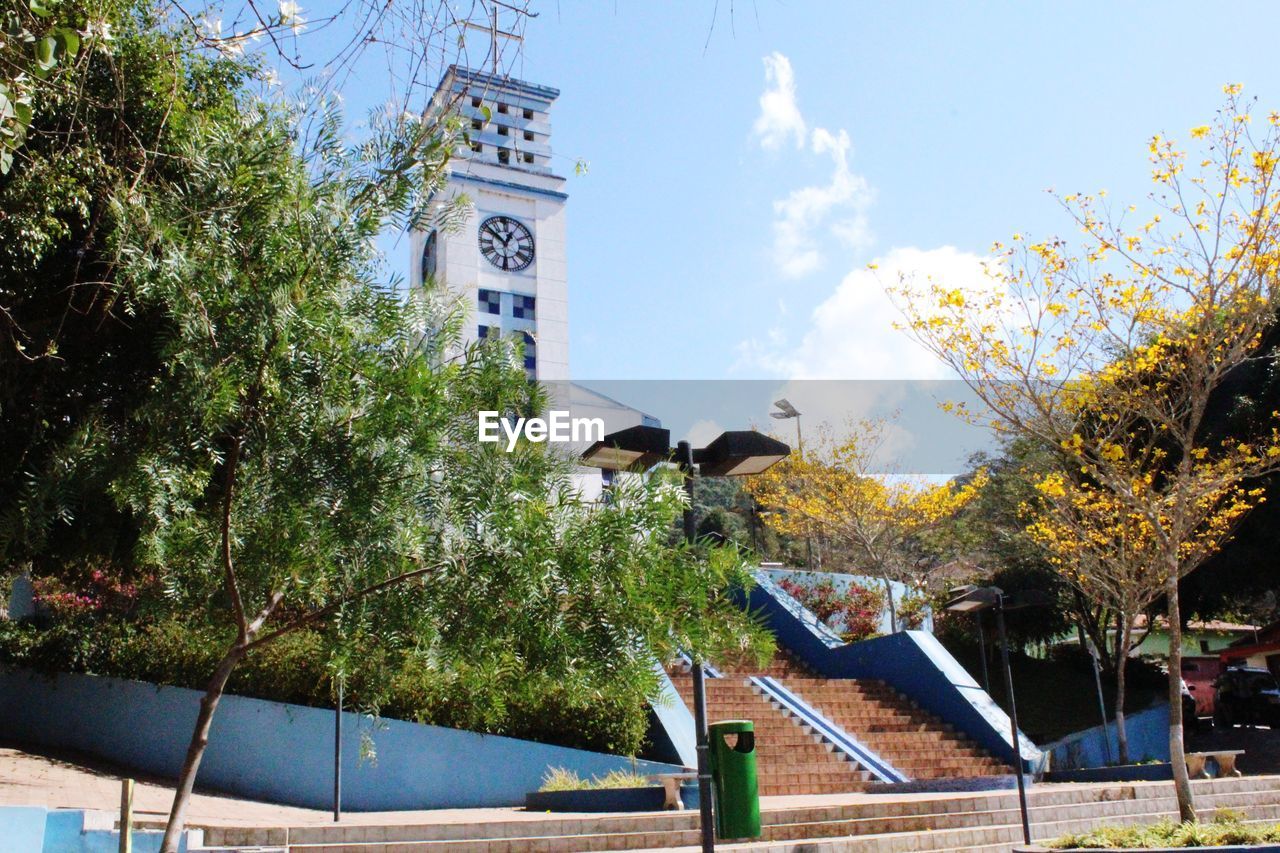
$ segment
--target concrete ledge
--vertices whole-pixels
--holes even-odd
[[[1064,850],[1082,850],[1087,849],[1093,853],[1132,853],[1136,850],[1145,853],[1178,853],[1178,851],[1200,850],[1213,851],[1217,853],[1258,853],[1258,851],[1280,851],[1280,844],[1265,844],[1263,845],[1235,845],[1206,847],[1146,848],[1052,848],[1036,845],[1014,847],[1014,853],[1059,853]]]
[[[1171,765],[1167,763],[1161,764],[1135,764],[1118,766],[1083,768],[1054,771],[1045,774],[1044,781],[1049,782],[1117,782],[1140,781],[1167,781],[1173,778]]]
[[[540,792],[527,793],[524,807],[529,811],[570,812],[623,812],[664,811],[665,794],[662,786],[646,786],[642,787]],[[697,785],[681,785],[680,794],[685,809],[697,809],[699,804]]]
[[[647,775],[679,773],[682,767],[505,737],[347,713],[343,717],[342,771],[344,807],[352,811],[370,811],[523,805],[526,792],[537,789],[550,768],[561,767],[587,779],[617,770]],[[73,674],[46,676],[29,672],[0,670],[0,728],[11,741],[82,751],[128,768],[175,779],[182,765],[202,694],[198,691],[113,678]],[[196,784],[239,797],[324,810],[332,804],[334,711],[228,695],[219,704]]]

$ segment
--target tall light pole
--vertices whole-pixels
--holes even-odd
[[[1009,704],[1009,713],[1011,724],[1011,742],[1015,757],[1014,766],[1018,793],[1020,813],[1025,844],[1031,845],[1031,837],[1024,777],[1024,767],[1021,751],[1017,713],[1009,657],[1004,615],[1006,609],[1005,594],[1000,588],[994,586],[981,588],[971,585],[952,590],[952,598],[944,607],[946,611],[978,614],[987,609],[995,609],[1005,680],[1005,686]]]
[[[1103,740],[1106,758],[1108,765],[1112,764],[1112,756],[1108,720],[1099,664],[1099,653],[1091,639],[1086,637],[1087,648],[1095,678],[1095,684],[1101,720]]]
[[[333,822],[339,822],[341,818],[341,798],[342,782],[341,778],[343,694],[344,680],[339,678],[338,683],[334,714],[335,731],[334,744],[333,799]]]
[[[772,418],[780,420],[794,419],[796,423],[797,437],[797,452],[803,460],[803,446],[801,430],[801,413],[785,398],[781,398],[773,404],[778,410],[769,413]],[[813,571],[814,567],[811,531],[810,527],[806,523],[806,568]]]
[[[695,449],[686,441],[679,441],[674,450],[674,461],[681,473],[688,502],[683,514],[683,528],[687,544],[693,546],[696,541],[696,520],[693,505],[695,476],[746,476],[761,473],[790,454],[788,445],[754,431],[730,431],[722,434],[703,449]],[[606,469],[644,471],[663,461],[672,459],[669,430],[641,425],[610,434],[586,450],[581,457],[585,464]],[[709,738],[703,662],[699,654],[691,653],[701,837],[703,853],[713,853],[715,845],[715,828],[712,807],[712,781],[709,758]]]

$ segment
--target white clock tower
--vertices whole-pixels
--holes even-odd
[[[430,110],[454,110],[470,124],[470,147],[461,146],[451,161],[447,193],[466,193],[475,208],[460,229],[412,233],[411,284],[420,286],[429,278],[463,297],[473,310],[463,341],[498,335],[520,335],[524,337],[526,370],[540,382],[569,379],[569,351],[564,178],[552,173],[549,111],[560,92],[556,89],[454,66],[449,67],[437,89]]]

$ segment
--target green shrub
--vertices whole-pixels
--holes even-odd
[[[583,779],[574,771],[559,767],[551,767],[544,776],[542,786],[538,789],[543,792],[557,792],[562,791],[585,790],[589,788],[589,782]]]
[[[623,770],[613,770],[603,776],[596,776],[584,781],[575,771],[560,767],[553,767],[548,770],[539,789],[543,792],[614,789],[656,786],[646,776]]]
[[[628,771],[614,770],[601,777],[592,777],[592,787],[599,789],[611,789],[641,787],[649,787],[654,785],[647,776]]]
[[[350,654],[360,665],[350,667],[344,696],[346,707],[393,718],[631,756],[643,750],[649,722],[647,705],[634,699],[651,691],[647,667],[603,677],[589,673],[550,674],[533,671],[517,659],[482,666],[467,660],[434,660],[357,642]],[[0,621],[0,662],[48,673],[73,672],[103,675],[202,690],[232,638],[231,629],[183,622],[173,618],[143,623],[84,616],[64,616],[45,629],[29,623]],[[235,668],[226,690],[233,695],[328,708],[333,702],[333,639],[319,630],[298,630],[254,651]]]
[[[1210,823],[1163,821],[1149,826],[1103,826],[1082,834],[1067,835],[1045,843],[1046,847],[1065,850],[1088,849],[1144,849],[1168,847],[1214,847],[1271,843],[1280,840],[1280,824],[1268,826],[1243,823],[1243,814],[1232,810],[1223,809],[1215,813]]]

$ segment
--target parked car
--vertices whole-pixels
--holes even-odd
[[[1227,727],[1238,724],[1277,726],[1280,722],[1280,687],[1274,675],[1266,669],[1254,667],[1233,667],[1224,671],[1215,682],[1215,724]]]
[[[1211,718],[1214,714],[1214,682],[1224,669],[1224,665],[1219,657],[1197,656],[1185,656],[1182,661],[1181,674],[1191,695],[1195,699],[1197,716],[1201,718]]]

